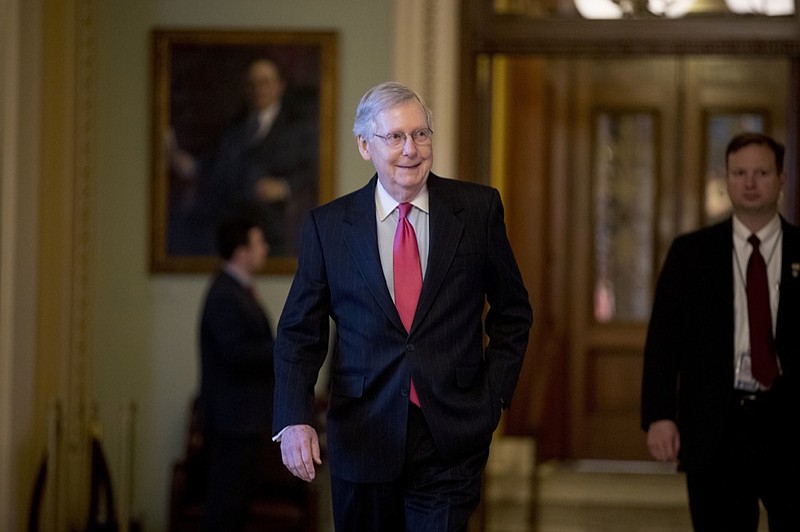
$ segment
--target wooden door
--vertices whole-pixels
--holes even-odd
[[[790,61],[784,60],[652,56],[642,59],[595,59],[510,56],[492,60],[492,173],[505,198],[510,235],[533,299],[535,318],[532,339],[517,394],[507,420],[507,433],[535,435],[541,458],[647,459],[644,436],[638,426],[642,353],[654,284],[661,263],[674,235],[727,216],[721,167],[728,135],[743,128],[761,129],[785,140],[790,102]]]

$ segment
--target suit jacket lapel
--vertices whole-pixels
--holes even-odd
[[[345,245],[356,263],[359,273],[364,279],[371,293],[389,319],[401,330],[405,330],[387,286],[383,271],[377,243],[377,229],[374,191],[376,184],[377,176],[373,176],[369,183],[355,194],[344,215],[343,219],[347,227],[345,234]]]
[[[443,179],[431,173],[427,181],[429,193],[429,246],[428,263],[417,309],[412,327],[412,331],[429,310],[437,294],[441,287],[459,244],[464,227],[464,221],[457,215],[464,207],[456,203],[455,198],[446,195],[440,184]]]
[[[780,341],[781,336],[796,326],[796,295],[800,290],[800,232],[781,217],[781,221],[783,229],[782,244],[782,259],[780,285],[780,292],[776,322],[776,341]]]
[[[798,231],[796,227],[789,224],[782,216],[781,221],[783,227],[782,250],[782,262],[781,281],[798,282],[796,281],[790,281],[800,279],[800,240],[798,237]]]
[[[412,327],[412,331],[429,310],[444,280],[457,248],[464,228],[464,222],[457,214],[464,208],[447,195],[440,185],[443,179],[431,173],[428,178],[429,200],[429,246],[428,263],[419,302]],[[386,285],[377,244],[377,233],[374,192],[378,176],[373,176],[369,183],[355,194],[344,216],[344,221],[348,226],[345,243],[373,296],[389,319],[401,330],[405,329]]]
[[[720,340],[724,342],[724,347],[719,352],[729,359],[730,355],[734,350],[735,321],[734,308],[734,293],[735,289],[733,257],[733,230],[732,217],[716,226],[715,230],[717,233],[707,251],[708,266],[710,270],[709,278],[716,281],[715,288],[717,292],[723,314],[721,314],[721,322],[724,326],[723,335]],[[729,369],[733,370],[733,366],[728,364]]]

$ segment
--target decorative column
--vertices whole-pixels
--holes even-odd
[[[394,0],[394,79],[406,84],[421,94],[434,113],[434,143],[435,149],[434,172],[446,177],[457,177],[457,114],[459,93],[457,82],[460,0]]]

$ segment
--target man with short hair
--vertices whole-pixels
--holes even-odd
[[[696,531],[757,531],[759,520],[759,500],[767,509],[770,531],[800,531],[800,461],[795,433],[800,409],[800,229],[783,219],[777,209],[786,179],[783,170],[784,146],[760,133],[743,133],[732,138],[726,150],[726,183],[734,215],[723,222],[674,239],[658,280],[644,354],[641,427],[647,432],[647,445],[654,459],[677,462],[686,475],[692,521]]]
[[[298,269],[279,324],[276,348],[275,439],[280,440],[284,465],[297,477],[311,481],[320,462],[319,438],[313,426],[314,385],[328,349],[329,319],[334,322],[337,331],[330,367],[330,402],[327,420],[327,445],[332,483],[334,520],[337,532],[464,531],[480,497],[481,478],[493,433],[515,390],[533,319],[527,293],[506,234],[500,197],[495,188],[438,177],[432,173],[433,139],[431,113],[419,95],[399,83],[384,83],[369,90],[359,104],[353,129],[361,157],[373,164],[376,173],[365,187],[313,210],[304,229]]]
[[[250,502],[258,477],[271,428],[274,381],[273,356],[273,337],[269,320],[255,297],[254,276],[263,266],[269,249],[261,229],[255,219],[234,214],[221,224],[218,231],[218,248],[223,264],[211,283],[206,296],[201,318],[200,337],[202,375],[198,406],[209,462],[204,531],[229,531],[244,530]]]

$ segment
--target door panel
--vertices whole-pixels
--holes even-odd
[[[534,303],[535,321],[530,347],[514,403],[527,406],[509,410],[506,432],[536,435],[540,458],[647,459],[644,436],[639,427],[639,390],[643,347],[653,288],[660,264],[674,236],[713,220],[707,205],[718,205],[719,186],[713,165],[718,164],[720,139],[739,123],[758,123],[781,140],[786,138],[791,70],[789,60],[737,59],[718,57],[648,57],[644,59],[561,59],[538,56],[506,56],[493,59],[493,174],[507,204],[509,231]]]
[[[572,456],[584,458],[643,458],[643,446],[637,420],[643,327],[647,318],[657,250],[657,227],[663,227],[669,235],[673,230],[676,201],[666,200],[673,197],[676,167],[665,154],[675,153],[674,136],[663,133],[678,129],[678,103],[675,97],[678,82],[677,61],[671,58],[640,60],[575,60],[576,94],[573,107],[579,123],[585,124],[575,135],[576,142],[588,156],[578,158],[571,178],[575,189],[577,222],[566,237],[572,243],[574,258],[571,279],[575,295],[571,305],[572,342],[569,348],[571,393],[570,446]],[[645,215],[633,216],[623,213],[609,231],[603,231],[597,206],[601,203],[615,205],[627,202],[626,197],[644,178],[652,182],[655,193],[639,206]],[[620,135],[615,142],[599,134],[601,116],[622,116],[650,116],[653,132],[644,142],[634,134]],[[640,271],[635,295],[640,301],[638,312],[620,316],[603,312],[602,293],[618,294],[617,286],[633,271]],[[609,258],[604,257],[599,242],[605,239],[618,242],[608,247]],[[605,171],[598,161],[602,154],[616,163]],[[637,159],[641,150],[653,150],[653,156],[643,163]],[[604,191],[600,188],[604,173],[615,184]],[[617,266],[606,276],[603,271],[605,262]],[[626,236],[636,230],[652,238]],[[603,291],[599,279],[603,279],[607,289]],[[600,199],[594,196],[599,192],[606,192]],[[638,171],[628,170],[638,164]],[[649,227],[640,226],[649,220]]]

